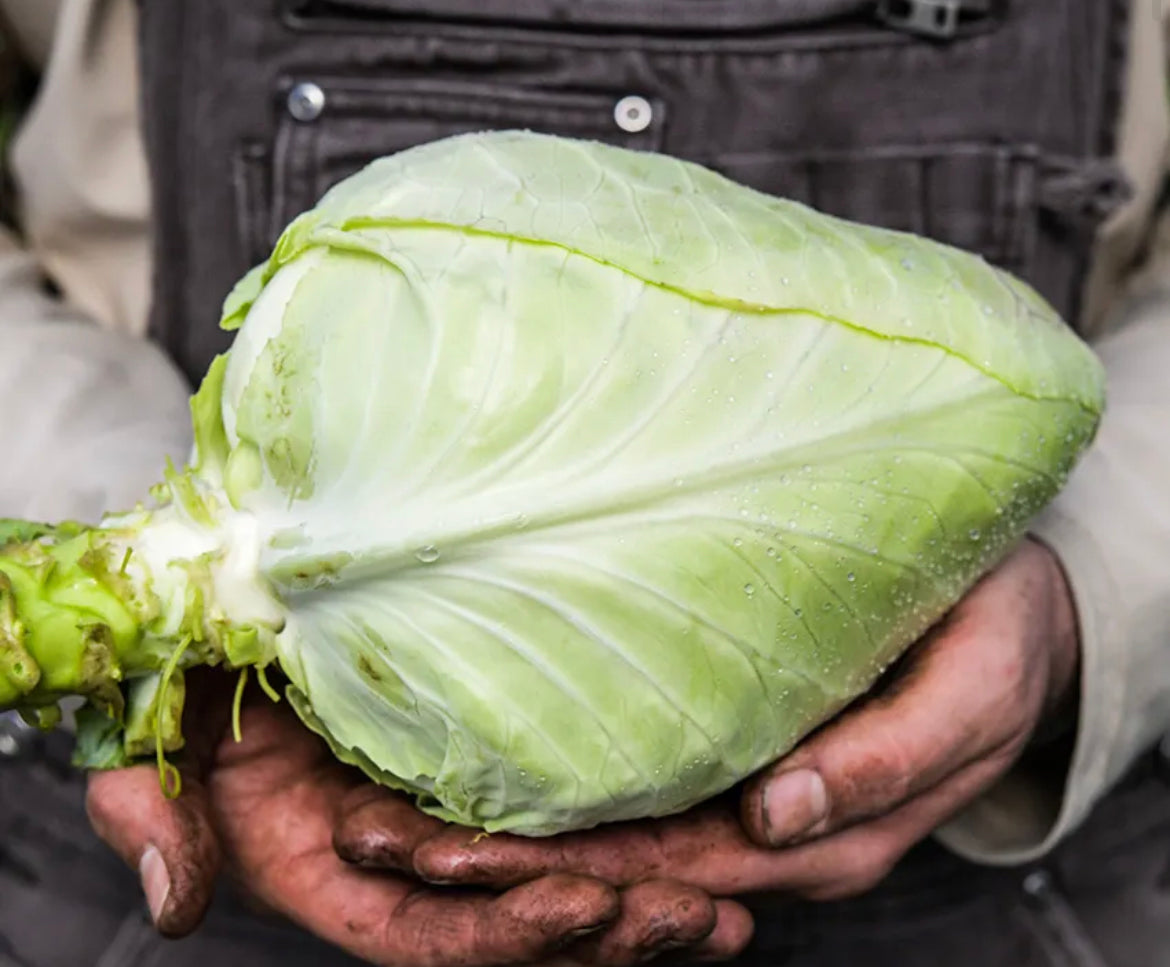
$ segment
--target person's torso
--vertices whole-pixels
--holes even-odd
[[[217,329],[219,302],[246,268],[265,258],[282,227],[336,182],[379,156],[461,131],[524,127],[666,153],[700,162],[762,191],[791,197],[845,218],[917,232],[979,253],[1031,282],[1068,320],[1079,319],[1096,229],[1125,197],[1126,184],[1114,160],[1123,84],[1129,3],[1124,0],[745,0],[574,0],[201,0],[197,3],[143,0],[145,128],[153,180],[156,232],[152,330],[194,381],[230,339]]]

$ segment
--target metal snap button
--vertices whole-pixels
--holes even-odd
[[[316,120],[324,110],[326,100],[324,91],[317,84],[310,82],[302,82],[297,84],[290,90],[287,100],[287,110],[294,119],[301,122],[310,122]]]
[[[651,105],[645,98],[635,95],[629,95],[620,99],[615,106],[614,113],[614,119],[619,128],[629,133],[635,133],[643,131],[651,124],[653,117],[653,111]]]
[[[1029,872],[1022,881],[1022,889],[1028,896],[1039,899],[1050,893],[1053,887],[1053,877],[1049,871],[1042,869],[1037,869]]]

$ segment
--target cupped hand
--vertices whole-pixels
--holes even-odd
[[[1078,647],[1074,607],[1061,568],[1048,549],[1028,540],[974,588],[906,658],[886,685],[823,728],[781,761],[747,782],[739,798],[728,796],[677,817],[616,825],[539,841],[501,835],[478,839],[457,828],[409,844],[402,841],[382,793],[349,803],[340,817],[336,839],[339,853],[355,864],[412,871],[430,882],[503,887],[559,872],[593,877],[618,886],[657,877],[686,882],[721,897],[758,891],[780,891],[815,899],[833,899],[865,892],[881,881],[903,855],[987,790],[1012,767],[1044,719],[1061,714],[1075,688]]]
[[[354,805],[379,792],[354,771],[339,764],[318,738],[304,728],[285,702],[275,706],[262,696],[247,700],[241,717],[242,742],[235,742],[228,727],[232,682],[222,673],[207,671],[190,675],[187,716],[188,747],[175,760],[182,774],[182,791],[175,800],[163,797],[153,764],[92,775],[86,804],[95,830],[140,874],[155,924],[166,935],[178,937],[195,930],[208,906],[217,874],[225,871],[257,905],[284,917],[363,960],[392,967],[529,964],[556,955],[564,962],[615,965],[634,963],[659,950],[690,947],[700,956],[743,945],[752,926],[744,910],[717,904],[698,888],[658,878],[621,891],[586,875],[557,872],[531,878],[507,891],[435,889],[412,877],[362,869],[339,859],[331,840],[345,800]],[[381,797],[381,819],[406,850],[440,833],[442,825],[395,797]]]

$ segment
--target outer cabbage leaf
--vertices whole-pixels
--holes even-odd
[[[219,414],[230,453],[233,504],[259,521],[265,537],[259,567],[288,607],[277,647],[303,716],[342,756],[451,821],[533,835],[679,810],[726,788],[780,754],[862,692],[1003,553],[1058,489],[1097,425],[1104,390],[1097,361],[1032,291],[973,256],[908,236],[843,223],[669,159],[527,134],[457,137],[380,162],[336,189],[286,231],[271,260],[234,295],[226,316],[243,323],[223,375]]]

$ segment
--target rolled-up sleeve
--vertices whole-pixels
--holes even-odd
[[[1034,535],[1054,551],[1064,567],[1078,615],[1082,646],[1080,707],[1073,755],[1063,783],[1021,766],[938,834],[950,848],[980,863],[1018,863],[1043,855],[1078,825],[1140,755],[1170,730],[1170,292],[1161,290],[1130,309],[1128,322],[1095,346],[1106,367],[1109,384],[1107,409],[1095,442],[1056,501],[1035,524]]]

